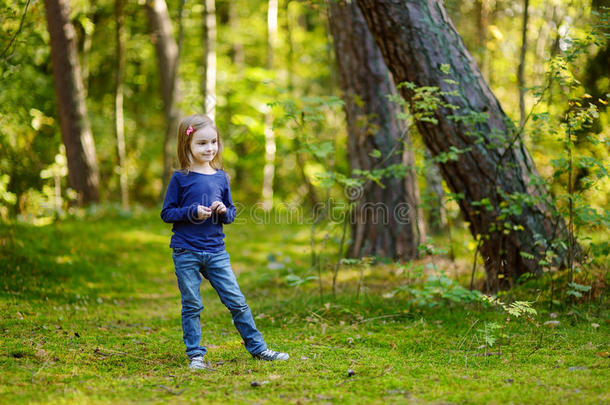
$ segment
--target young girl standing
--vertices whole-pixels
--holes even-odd
[[[212,120],[204,115],[196,114],[186,118],[181,122],[178,132],[178,157],[181,170],[174,172],[167,188],[161,215],[164,222],[173,223],[173,234],[170,245],[182,303],[181,311],[183,338],[192,369],[207,369],[204,359],[206,348],[200,345],[201,335],[200,314],[203,308],[200,292],[202,276],[206,278],[218,294],[221,301],[230,311],[236,328],[245,342],[245,348],[254,358],[271,361],[289,359],[288,354],[268,349],[262,336],[256,327],[251,311],[240,289],[230,264],[230,258],[224,247],[223,224],[230,224],[235,218],[236,210],[233,204],[227,175],[222,169],[221,153],[222,145],[219,133]]]

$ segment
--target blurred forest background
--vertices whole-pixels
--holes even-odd
[[[370,21],[373,14],[357,15],[356,2],[269,0],[136,0],[62,1],[0,0],[0,106],[0,216],[3,221],[24,221],[42,226],[72,215],[79,218],[105,210],[126,214],[159,208],[170,168],[175,167],[175,121],[188,114],[204,111],[215,118],[224,144],[223,163],[231,178],[234,202],[268,211],[296,205],[311,216],[313,227],[327,220],[331,242],[354,258],[372,256],[407,259],[435,252],[435,239],[448,242],[439,249],[454,259],[457,255],[484,264],[494,279],[511,276],[510,262],[521,269],[511,279],[560,265],[571,269],[588,264],[607,270],[610,181],[607,173],[609,122],[607,95],[610,90],[610,51],[607,33],[606,1],[523,0],[519,1],[486,0],[444,1],[446,11],[497,100],[518,131],[491,149],[527,148],[548,194],[545,204],[555,209],[568,229],[554,250],[570,252],[549,254],[549,239],[542,252],[525,251],[535,238],[519,243],[525,249],[514,254],[502,240],[492,247],[499,257],[490,259],[485,245],[495,234],[524,233],[520,221],[472,226],[473,207],[503,219],[530,215],[521,211],[539,203],[526,200],[527,192],[497,198],[464,196],[451,174],[467,148],[435,147],[421,132],[435,121],[424,113],[448,107],[445,94],[431,83],[407,83],[398,96],[393,83],[375,83],[391,111],[387,117],[365,107],[370,101],[360,93],[350,99],[350,91],[364,82],[348,69],[373,59],[367,37],[354,21]],[[357,206],[363,202],[409,203],[408,220],[380,228],[370,216],[358,216]],[[401,131],[393,146],[384,141],[368,143],[391,120]],[[460,68],[448,61],[427,68],[451,75],[449,84],[459,81]],[[71,124],[60,122],[61,97],[71,107],[63,113]],[[53,42],[53,32],[64,26],[65,42]],[[573,291],[584,288],[569,273]],[[494,131],[479,140],[488,147]],[[323,215],[313,209],[329,201]],[[366,126],[364,138],[353,133]],[[339,206],[339,221],[330,218]],[[401,189],[405,196],[387,195]],[[64,67],[52,64],[63,57]],[[397,71],[389,67],[398,85]],[[508,286],[500,282],[488,288]]]

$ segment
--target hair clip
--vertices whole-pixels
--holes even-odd
[[[194,128],[191,126],[189,126],[186,131],[186,135],[188,136],[192,134],[194,132]]]

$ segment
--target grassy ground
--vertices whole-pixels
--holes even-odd
[[[356,297],[359,271],[341,269],[337,298],[329,294],[329,275],[325,275],[321,297],[317,280],[293,288],[286,281],[291,272],[305,279],[309,262],[309,227],[296,225],[233,225],[226,227],[227,245],[236,274],[269,347],[289,352],[292,358],[286,363],[266,363],[253,360],[245,350],[227,312],[209,285],[204,285],[203,339],[209,350],[207,357],[217,371],[190,372],[181,341],[179,296],[168,247],[170,228],[159,220],[157,211],[134,218],[109,217],[81,222],[71,220],[48,226],[0,225],[0,403],[193,403],[343,403],[610,403],[607,310],[595,311],[587,321],[570,313],[559,313],[555,329],[543,324],[550,316],[540,309],[533,322],[519,319],[506,323],[504,313],[474,305],[449,305],[423,310],[413,307],[403,293],[388,298],[387,293],[405,280],[391,264],[363,272],[363,291]],[[492,347],[485,345],[485,330],[492,330],[494,323],[502,326],[493,335],[498,339]]]

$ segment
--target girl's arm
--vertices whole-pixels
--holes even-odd
[[[161,217],[164,222],[168,223],[192,221],[197,218],[197,204],[185,207],[179,207],[179,193],[180,187],[175,173],[171,179],[166,192],[162,210],[161,211]]]
[[[222,201],[226,208],[226,213],[223,215],[221,215],[221,221],[225,224],[229,224],[233,222],[235,218],[236,214],[236,209],[233,203],[230,190],[229,180],[227,175],[225,173],[226,186],[223,192]]]

